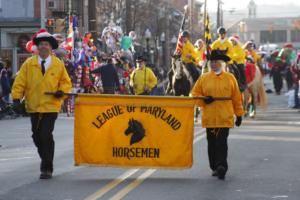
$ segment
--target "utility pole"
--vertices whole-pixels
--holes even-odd
[[[219,28],[221,26],[220,21],[220,13],[221,15],[220,10],[220,1],[222,0],[217,0],[217,28]]]
[[[189,7],[188,5],[189,11],[189,27],[191,35],[193,36],[194,31],[193,28],[194,30],[193,25],[193,21],[194,5],[194,0],[189,0],[188,3]]]
[[[40,21],[41,25],[40,23],[41,28],[45,28],[46,16],[46,0],[40,0],[40,8],[41,22]]]
[[[89,3],[88,3],[89,1],[88,0],[84,0],[83,7],[83,18],[82,16],[83,20],[83,24],[84,28],[83,27],[84,32],[88,32],[89,28],[89,22],[88,11],[88,7]]]
[[[222,4],[223,4],[222,0],[216,0],[218,1],[217,8],[217,28],[221,27],[222,25],[223,27],[223,15]]]
[[[88,7],[88,18],[89,22],[88,24],[89,30],[92,34],[94,40],[96,40],[97,36],[96,23],[96,0],[89,0]]]
[[[127,34],[131,31],[132,31],[132,0],[126,0],[125,4],[126,8],[126,12],[125,15],[126,16],[125,23],[125,30]]]
[[[170,15],[171,13],[169,11],[169,1],[166,1],[165,11],[166,15],[166,24],[165,41],[165,59],[164,57],[165,61],[165,66],[168,71],[170,68],[170,62],[171,64],[170,56],[171,58],[170,53]]]

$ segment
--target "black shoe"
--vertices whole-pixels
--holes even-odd
[[[217,169],[218,178],[221,180],[225,180],[225,176],[226,172],[225,168],[223,166],[219,166]]]
[[[51,179],[52,177],[52,172],[48,171],[44,171],[46,172],[42,172],[40,176],[40,179]]]
[[[212,176],[215,177],[219,176],[218,175],[218,172],[216,170],[212,172]]]

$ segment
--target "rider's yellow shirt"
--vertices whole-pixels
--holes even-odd
[[[190,41],[187,41],[183,46],[182,51],[181,58],[184,63],[198,63],[198,58],[197,54],[193,45]]]
[[[224,55],[225,54],[232,59],[233,49],[232,43],[228,40],[228,38],[223,39],[225,40],[221,40],[220,38],[218,39],[214,42],[213,43],[211,47],[212,50],[215,50],[224,51]],[[233,62],[232,60],[228,62],[228,64],[232,64]]]
[[[251,51],[246,50],[246,56],[251,56],[254,62],[254,64],[258,64],[257,63],[260,58],[260,57],[256,52],[255,50],[251,50]]]
[[[246,53],[244,49],[242,48],[240,44],[236,44],[238,45],[234,45],[233,48],[232,60],[237,64],[245,64]]]
[[[205,47],[200,48],[202,49],[196,48],[195,47],[195,51],[197,55],[197,60],[198,62],[203,61],[203,57],[205,53]]]

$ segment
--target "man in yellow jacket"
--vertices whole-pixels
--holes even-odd
[[[150,95],[151,92],[157,84],[157,78],[153,72],[150,68],[146,67],[145,62],[146,61],[143,56],[139,56],[136,60],[137,64],[137,69],[134,70],[130,76],[130,86],[132,87],[134,95]]]
[[[181,34],[183,45],[181,55],[181,59],[182,61],[185,65],[187,69],[190,73],[192,77],[194,82],[196,82],[196,81],[200,75],[199,70],[198,72],[197,67],[199,64],[199,57],[196,52],[194,47],[190,40],[190,33],[187,31],[183,31]]]
[[[234,64],[236,65],[239,72],[239,80],[238,80],[241,92],[243,92],[247,87],[245,72],[245,67],[246,55],[245,50],[241,47],[238,36],[232,36],[234,37],[230,37],[229,39],[233,46],[233,50],[232,59]]]
[[[225,28],[223,27],[219,27],[218,30],[219,37],[216,41],[215,40],[211,46],[211,50],[216,50],[223,54],[228,56],[231,59],[232,59],[233,53],[233,47],[231,43],[228,39],[226,35],[227,35],[227,32]],[[232,64],[234,62],[231,60],[229,62],[228,60],[228,64]]]
[[[26,60],[21,67],[16,77],[12,90],[12,95],[14,102],[14,107],[17,112],[20,107],[20,101],[25,98],[27,111],[30,115],[33,135],[32,136],[35,145],[36,145],[41,161],[40,169],[41,171],[40,179],[48,179],[52,178],[53,169],[54,147],[54,142],[52,133],[54,129],[55,122],[61,107],[64,93],[69,92],[71,88],[71,82],[63,63],[55,56],[51,55],[52,49],[56,49],[58,46],[56,39],[45,30],[41,30],[33,40],[34,44],[37,45],[39,54],[31,57]],[[45,95],[45,92],[51,92],[55,94],[52,96]]]
[[[229,129],[234,127],[234,116],[236,116],[235,126],[240,126],[242,122],[242,117],[244,113],[242,102],[242,97],[236,80],[234,76],[223,69],[230,58],[224,54],[220,54],[215,50],[211,52],[209,64],[211,71],[202,75],[196,83],[192,91],[192,95],[195,97],[204,97],[204,99],[198,101],[198,105],[203,109],[202,118],[202,125],[204,129],[206,127],[208,144],[208,152],[210,167],[213,172],[212,176],[218,176],[219,179],[224,180],[227,170],[228,170],[227,155],[228,150],[227,139],[229,135]],[[217,100],[218,97],[226,97],[231,99],[229,100]]]

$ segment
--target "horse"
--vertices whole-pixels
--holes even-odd
[[[131,134],[132,134],[130,141],[130,145],[140,142],[145,136],[145,130],[142,124],[138,121],[132,118],[133,119],[130,119],[128,123],[128,127],[125,131],[125,135],[127,136]]]
[[[265,89],[263,80],[263,76],[258,66],[254,65],[256,64],[247,63],[246,66],[246,70],[245,68],[247,83],[247,87],[244,93],[244,107],[246,111],[245,117],[246,116],[247,117],[248,116],[252,118],[255,118],[256,114],[256,107],[259,106],[263,108],[264,110],[267,106],[267,96],[265,92]]]
[[[167,86],[166,93],[167,95],[180,96],[189,96],[190,93],[192,89],[196,82],[197,81],[193,79],[193,75],[188,70],[186,65],[184,64],[179,56],[172,56],[172,67],[168,74],[169,81]],[[200,73],[196,76],[200,77]]]
[[[167,95],[180,96],[189,96],[191,91],[197,80],[193,79],[193,75],[189,72],[187,68],[179,56],[172,56],[172,67],[168,74],[169,81],[167,86],[166,93]],[[198,108],[196,108],[195,114],[196,122],[200,112]],[[198,79],[201,73],[197,74],[196,75]]]

